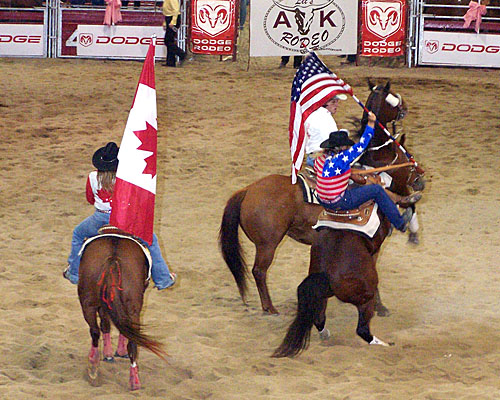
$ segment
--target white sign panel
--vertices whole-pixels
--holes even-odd
[[[34,24],[0,24],[0,56],[45,56],[44,47],[45,49],[43,32],[44,26],[40,24],[36,25]]]
[[[358,10],[358,2],[350,0],[252,0],[252,11],[250,15],[250,56],[275,56],[299,54],[305,47],[309,50],[315,50],[320,54],[330,55],[351,54],[357,54]]]
[[[164,29],[160,26],[151,27],[145,26],[122,26],[88,25],[79,25],[67,41],[66,46],[77,46],[77,56],[100,57],[119,57],[142,58],[146,56],[151,37],[154,33],[159,38],[164,38]],[[155,50],[155,57],[166,57],[166,47],[157,43]]]
[[[467,66],[476,67],[500,67],[500,35],[490,35],[486,34],[445,32],[424,31],[420,52],[420,62],[429,64]]]

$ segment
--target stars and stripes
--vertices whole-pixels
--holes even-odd
[[[339,199],[347,188],[349,179],[351,175],[351,164],[358,159],[367,147],[374,133],[374,128],[367,126],[359,142],[349,148],[337,154],[328,156],[323,154],[315,160],[315,169],[317,177],[317,183],[316,190],[319,197],[322,201],[334,202]]]
[[[292,85],[289,127],[289,139],[292,162],[292,183],[295,184],[297,179],[296,175],[302,165],[305,148],[305,139],[306,135],[304,124],[310,114],[319,108],[327,101],[339,93],[352,95],[352,88],[328,69],[313,51],[305,59],[297,71]]]

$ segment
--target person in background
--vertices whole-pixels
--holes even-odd
[[[180,7],[179,0],[164,0],[163,5],[163,14],[165,17],[165,45],[167,49],[166,63],[165,65],[169,67],[176,67],[176,56],[178,56],[180,61],[181,66],[186,57],[186,52],[181,49],[177,44],[176,37],[177,39],[177,31],[180,26]]]
[[[306,161],[307,165],[314,168],[314,160],[318,152],[322,152],[321,143],[328,139],[330,133],[338,130],[336,122],[332,115],[336,113],[340,100],[346,100],[347,96],[344,94],[338,94],[327,101],[309,116],[304,125],[306,132],[306,140],[305,151],[307,156]]]
[[[118,164],[118,146],[113,142],[109,142],[106,146],[98,149],[92,157],[92,162],[96,170],[89,173],[86,185],[86,200],[95,207],[94,213],[79,224],[73,231],[70,254],[68,258],[68,265],[63,273],[63,277],[72,283],[77,285],[79,277],[78,275],[81,256],[79,254],[80,250],[86,239],[97,235],[100,228],[109,223],[112,203],[112,198]],[[158,291],[172,286],[176,280],[176,274],[170,272],[162,256],[157,237],[154,233],[151,246],[140,240],[149,249],[152,259],[151,276]]]
[[[302,56],[298,55],[299,56],[294,56],[294,61],[293,66],[295,69],[299,68],[302,62],[303,58]],[[290,56],[282,56],[281,58],[281,62],[279,66],[280,69],[285,68],[288,63],[290,59]]]
[[[350,210],[358,207],[369,200],[374,200],[382,212],[389,220],[396,229],[405,232],[412,217],[412,210],[411,205],[416,203],[421,197],[419,191],[400,199],[408,206],[401,216],[396,205],[391,199],[382,186],[378,184],[372,184],[354,187],[348,187],[348,183],[351,176],[351,164],[365,151],[373,136],[376,118],[373,113],[369,112],[367,126],[358,143],[354,143],[349,137],[346,130],[331,132],[328,139],[321,143],[320,147],[325,150],[315,161],[315,168],[317,179],[316,191],[320,204],[327,209],[334,210]]]

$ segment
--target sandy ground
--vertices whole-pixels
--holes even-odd
[[[0,59],[0,126],[2,134],[0,269],[0,398],[5,399],[305,399],[500,399],[499,277],[498,273],[500,205],[499,120],[500,70],[422,68],[412,69],[383,66],[345,66],[338,57],[323,57],[328,66],[353,86],[356,96],[365,101],[368,95],[366,77],[382,84],[389,79],[411,108],[404,124],[410,150],[427,172],[427,187],[419,208],[421,245],[408,245],[406,235],[395,234],[386,241],[378,265],[382,298],[393,314],[372,319],[372,332],[384,340],[397,343],[391,348],[367,346],[355,333],[357,309],[330,298],[326,321],[333,337],[322,345],[315,330],[309,348],[295,359],[270,359],[295,314],[297,285],[306,277],[310,248],[287,239],[282,243],[268,277],[271,294],[280,316],[263,315],[254,281],[250,281],[249,306],[243,306],[232,277],[217,249],[217,234],[225,202],[234,191],[270,173],[288,173],[290,164],[287,131],[290,87],[294,72],[291,64],[278,71],[279,58],[250,60],[243,53],[236,63],[219,61],[217,57],[197,57],[178,70],[157,65],[158,135],[158,185],[155,229],[169,265],[181,278],[174,289],[162,292],[148,288],[143,315],[146,331],[162,341],[171,357],[169,364],[142,349],[139,361],[143,389],[133,394],[127,391],[128,361],[101,365],[101,387],[91,387],[85,377],[90,337],[80,309],[75,287],[62,278],[73,227],[94,210],[85,202],[84,189],[94,150],[111,140],[120,142],[142,66],[140,62],[69,60]],[[349,99],[336,114],[339,125],[350,128],[350,118],[361,116],[361,109]],[[249,261],[253,260],[254,248],[246,238],[243,242]]]

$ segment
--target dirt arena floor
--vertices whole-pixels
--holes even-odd
[[[308,272],[309,248],[288,238],[281,243],[268,277],[271,294],[280,316],[263,315],[254,281],[250,281],[249,306],[243,306],[233,279],[218,250],[217,235],[225,202],[233,192],[270,173],[289,174],[290,162],[288,139],[289,95],[294,72],[291,61],[287,69],[278,69],[279,58],[250,59],[243,54],[236,63],[219,61],[218,57],[196,57],[177,70],[157,64],[156,77],[158,112],[158,182],[155,229],[167,262],[180,278],[173,290],[147,289],[143,317],[147,332],[161,340],[170,356],[169,364],[141,349],[139,363],[143,387],[138,393],[128,393],[128,361],[101,365],[100,387],[91,387],[85,376],[90,339],[74,286],[62,278],[74,226],[94,211],[85,201],[84,188],[94,150],[111,140],[120,143],[142,66],[141,62],[27,59],[0,59],[0,127],[2,134],[0,276],[0,399],[244,399],[343,399],[491,400],[500,398],[499,224],[500,220],[499,118],[500,70],[427,68],[409,69],[395,66],[341,65],[342,58],[322,57],[329,67],[353,86],[355,94],[364,102],[368,96],[367,77],[380,84],[390,79],[394,90],[406,98],[410,111],[404,123],[408,148],[426,171],[427,186],[418,208],[421,244],[409,245],[407,235],[396,233],[386,240],[378,264],[381,296],[392,315],[372,319],[372,332],[385,341],[396,342],[394,347],[367,346],[356,334],[357,313],[354,307],[330,298],[326,321],[333,337],[323,344],[314,329],[309,348],[294,359],[270,359],[296,312],[296,288]],[[350,99],[338,109],[338,125],[352,129],[350,118],[361,116],[361,108]],[[243,242],[250,265],[255,251],[246,237]],[[115,345],[118,332],[111,331]]]

